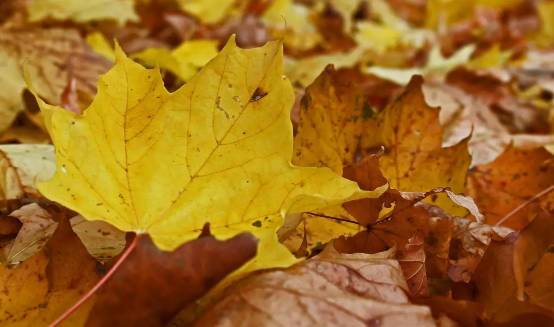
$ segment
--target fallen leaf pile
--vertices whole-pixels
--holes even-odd
[[[554,2],[550,0],[112,0],[3,0],[0,11],[0,326],[553,326],[554,322]]]

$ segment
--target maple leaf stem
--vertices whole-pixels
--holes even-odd
[[[360,225],[358,222],[349,220],[347,219],[336,217],[326,215],[312,212],[305,212],[308,214],[319,217],[325,218],[342,222],[350,223],[358,225]]]
[[[521,204],[515,208],[507,214],[494,225],[498,226],[504,223],[510,218],[525,207],[540,198],[546,195],[552,191],[554,190],[554,185],[551,185],[540,192],[536,194],[531,198]]]
[[[137,246],[138,242],[138,237],[135,233],[130,243],[125,250],[121,255],[116,262],[104,276],[84,295],[75,303],[61,315],[53,322],[48,327],[54,327],[58,326],[75,312],[78,308],[98,291],[111,277],[115,273],[119,267]]]

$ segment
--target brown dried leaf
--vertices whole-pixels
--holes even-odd
[[[439,122],[439,109],[431,107],[426,103],[422,89],[423,79],[419,76],[414,76],[403,93],[384,110],[375,117],[376,128],[365,131],[362,140],[364,148],[373,148],[382,146],[386,149],[380,161],[380,167],[392,188],[402,191],[417,192],[426,192],[439,187],[450,187],[454,193],[463,193],[465,186],[466,173],[470,163],[470,158],[467,148],[467,138],[457,144],[447,148],[442,148],[442,128]],[[461,215],[466,211],[448,201],[443,194],[430,201],[452,214]]]
[[[476,268],[492,240],[499,241],[511,237],[514,231],[505,227],[487,225],[477,222],[459,218],[454,220],[453,240],[450,247],[450,259],[448,273],[450,279],[456,282],[462,281],[469,282]]]
[[[255,256],[256,250],[256,240],[249,234],[243,233],[225,241],[219,241],[212,237],[203,237],[185,244],[172,252],[165,252],[158,249],[147,235],[139,236],[137,246],[113,276],[98,293],[96,302],[86,322],[86,326],[165,326],[178,311],[204,294],[221,279]]]
[[[11,265],[22,262],[41,250],[56,230],[58,224],[52,218],[48,211],[47,211],[35,203],[31,203],[20,208],[9,215],[18,219],[22,224],[15,239],[6,244],[0,246],[1,255],[1,262]]]
[[[396,257],[401,267],[407,282],[411,295],[415,297],[428,295],[428,290],[426,269],[425,267],[426,257],[424,249],[424,241],[421,233],[418,233],[410,238],[404,248],[399,250]]]
[[[516,296],[517,289],[513,266],[513,256],[514,250],[513,243],[493,241],[487,250],[473,277],[476,288],[475,292],[476,296],[476,301],[484,306],[485,312],[485,317],[491,322],[496,324],[509,323],[513,326],[520,326],[523,324],[531,326],[545,326],[554,324],[554,312],[546,310],[527,301],[519,301]]]
[[[548,274],[541,273],[535,270],[540,267],[543,272],[546,265],[549,261],[548,254],[550,253],[552,244],[554,244],[554,220],[551,215],[541,213],[523,230],[514,245],[513,256],[513,270],[517,291],[517,296],[519,300],[523,300],[528,297],[532,299],[542,298],[542,295],[536,294],[545,294],[554,291],[554,286],[550,285],[543,288],[537,287]],[[545,257],[546,261],[540,266],[537,265]],[[550,309],[554,311],[554,305],[550,305]],[[543,301],[539,300],[539,303],[547,304]]]
[[[444,133],[443,146],[452,146],[470,135],[470,140],[468,144],[472,157],[472,166],[490,162],[500,155],[509,144],[511,139],[508,129],[502,125],[497,116],[480,99],[469,94],[458,88],[450,86],[446,84],[426,83],[423,88],[426,101],[433,106],[441,106],[440,119],[444,129]]]
[[[35,188],[36,183],[47,180],[52,176],[55,170],[54,148],[50,145],[0,145],[0,200],[8,200],[17,199],[25,197],[40,197],[39,193]]]
[[[276,326],[280,325],[301,326],[326,325],[362,326],[374,325],[385,326],[435,326],[428,307],[411,305],[406,294],[407,286],[398,262],[391,258],[391,251],[372,255],[364,254],[339,254],[329,246],[322,254],[285,270],[269,271],[251,276],[231,287],[226,294],[197,320],[195,326],[226,326],[231,325],[254,326]]]
[[[0,126],[0,132],[9,126],[17,113],[24,108],[21,95],[25,87],[22,70],[25,69],[39,94],[50,102],[56,104],[60,103],[62,94],[71,76],[77,80],[77,89],[85,94],[95,94],[95,86],[99,75],[107,70],[109,63],[101,57],[92,52],[76,30],[56,28],[45,29],[39,28],[0,28],[0,82],[4,87],[0,93],[0,111],[3,116]]]

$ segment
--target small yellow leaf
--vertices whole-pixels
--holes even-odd
[[[86,40],[87,44],[97,53],[101,55],[107,59],[111,61],[115,61],[115,56],[114,49],[102,33],[98,32],[94,32],[87,35]]]
[[[237,0],[177,0],[182,10],[196,17],[203,22],[209,24],[217,23],[223,19],[228,15],[236,1]]]
[[[468,62],[467,67],[471,69],[478,69],[497,68],[501,67],[506,64],[512,55],[512,50],[502,50],[499,44],[495,44],[486,51],[481,54],[477,57]]]
[[[370,21],[366,22],[361,22],[357,24],[358,31],[355,35],[356,42],[363,46],[374,49],[376,52],[381,53],[391,48],[398,46],[401,40],[402,34],[391,27],[382,25]]]
[[[290,249],[298,254],[310,254],[315,247],[325,244],[338,237],[343,236],[352,236],[365,229],[342,206],[338,205],[307,213],[303,213],[299,215],[299,219],[294,230],[280,229],[279,234],[281,241]],[[306,253],[299,253],[298,249]],[[289,218],[287,216],[287,224]]]
[[[217,48],[218,42],[214,40],[191,40],[183,43],[178,47],[172,51],[161,48],[150,48],[133,55],[133,58],[140,60],[147,66],[153,67],[158,66],[161,68],[169,70],[180,78],[185,81],[189,80],[197,71],[218,54]]]
[[[551,46],[554,42],[554,2],[548,1],[542,1],[537,4],[537,8],[539,16],[540,16],[541,26],[540,30],[535,37],[538,44],[543,47],[547,47]]]
[[[295,260],[278,241],[275,231],[281,226],[285,214],[312,210],[379,193],[362,192],[355,183],[344,179],[327,168],[307,168],[291,166],[292,146],[292,127],[289,116],[295,96],[289,81],[283,76],[282,43],[271,42],[262,47],[246,50],[238,48],[233,37],[218,56],[211,61],[185,85],[172,94],[165,90],[159,71],[146,69],[127,58],[120,49],[116,49],[116,63],[112,70],[101,78],[98,94],[89,108],[80,116],[38,100],[56,148],[57,171],[53,179],[38,186],[40,191],[47,197],[77,211],[86,218],[103,220],[122,230],[150,234],[160,249],[171,250],[187,241],[197,237],[205,223],[209,223],[213,236],[226,238],[247,230],[260,238],[259,254],[249,268],[291,264]]]
[[[72,20],[76,22],[85,22],[89,21],[109,19],[117,21],[121,25],[128,21],[135,21],[139,19],[134,10],[134,0],[113,0],[109,1],[103,0],[31,0],[27,8],[30,21],[38,21],[47,18],[51,18],[59,20]]]

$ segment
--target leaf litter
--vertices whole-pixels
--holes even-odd
[[[473,1],[411,0],[302,1],[198,0],[101,1],[7,0],[0,4],[0,285],[0,326],[207,325],[376,325],[544,326],[554,323],[553,227],[554,211],[554,61],[553,2],[548,0]]]

